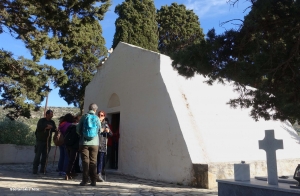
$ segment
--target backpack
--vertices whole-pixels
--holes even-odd
[[[67,128],[66,133],[64,139],[64,141],[65,145],[70,147],[76,145],[74,144],[79,143],[79,136],[76,131],[76,125],[71,125]]]
[[[99,128],[100,128],[98,123],[99,119],[98,116],[97,116],[93,114],[87,114],[85,117],[83,124],[83,127],[82,134],[86,140],[91,140],[96,136],[97,136]]]
[[[60,131],[58,130],[59,131],[55,131],[55,133],[53,137],[53,141],[56,146],[60,146],[64,144],[64,137]]]

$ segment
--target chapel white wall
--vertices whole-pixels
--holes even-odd
[[[186,184],[191,181],[192,164],[178,121],[177,117],[175,113],[167,90],[160,72],[160,55],[137,47],[120,43],[86,89],[84,110],[87,111],[88,105],[93,102],[99,106],[99,110],[103,110],[109,113],[120,112],[119,170],[120,172],[133,175],[144,178]],[[109,97],[115,92],[120,99],[120,106],[116,108],[108,108]]]
[[[265,130],[271,129],[275,130],[275,138],[283,140],[284,150],[277,150],[277,159],[299,159],[298,153],[300,149],[300,138],[289,122],[272,121],[274,120],[266,121],[261,119],[257,122],[250,117],[250,109],[231,108],[227,103],[230,99],[237,98],[238,94],[233,91],[233,86],[229,83],[224,84],[215,83],[211,86],[204,83],[205,77],[196,74],[193,78],[187,79],[180,75],[170,66],[172,62],[170,58],[162,55],[161,72],[176,113],[180,118],[180,126],[184,137],[193,163],[238,162],[243,161],[257,161],[266,160],[266,155],[264,150],[259,150],[258,145],[258,140],[263,140],[265,134]]]
[[[258,149],[258,140],[264,139],[264,131],[268,129],[274,129],[276,139],[283,139],[284,150],[277,150],[277,160],[297,159],[300,148],[300,142],[299,137],[288,122],[270,121],[261,120],[256,123],[249,115],[250,109],[232,109],[226,104],[229,100],[238,96],[230,84],[223,85],[217,83],[212,86],[205,84],[203,76],[197,75],[190,80],[178,75],[177,71],[173,70],[170,57],[152,52],[130,45],[120,43],[96,75],[93,80],[86,88],[85,103],[84,108],[86,112],[89,104],[93,102],[97,103],[100,109],[108,113],[121,112],[120,124],[119,171],[125,173],[144,178],[174,182],[189,183],[192,179],[192,164],[207,164],[215,166],[219,163],[236,163],[242,160],[247,162],[256,161],[260,162],[266,160],[265,152]],[[120,106],[113,108],[108,107],[109,98],[113,93],[117,94],[120,100]]]

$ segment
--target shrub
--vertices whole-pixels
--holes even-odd
[[[0,144],[7,144],[26,145],[35,145],[35,136],[34,131],[31,130],[30,126],[22,122],[15,120],[16,121],[11,121],[11,120],[5,117],[1,117],[3,118],[0,118]]]

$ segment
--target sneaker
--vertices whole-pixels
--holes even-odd
[[[92,186],[96,186],[96,182],[91,182],[90,186],[91,185]]]
[[[83,186],[85,186],[90,185],[86,182],[82,182],[78,185]]]
[[[42,166],[40,170],[39,171],[39,172],[44,174],[48,172],[47,171],[45,168],[44,170]]]
[[[40,169],[39,173],[44,174],[46,174],[48,172],[41,170]]]
[[[96,182],[104,182],[104,178],[103,180],[101,173],[99,173],[96,180],[98,181]]]
[[[64,172],[59,172],[60,177],[61,176],[65,176],[67,174]]]

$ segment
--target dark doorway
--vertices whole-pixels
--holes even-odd
[[[115,114],[111,114],[111,125],[113,133],[112,142],[112,150],[109,162],[111,163],[110,166],[111,169],[118,169],[118,159],[119,143],[120,133],[119,135],[120,117],[120,113],[113,113]]]

